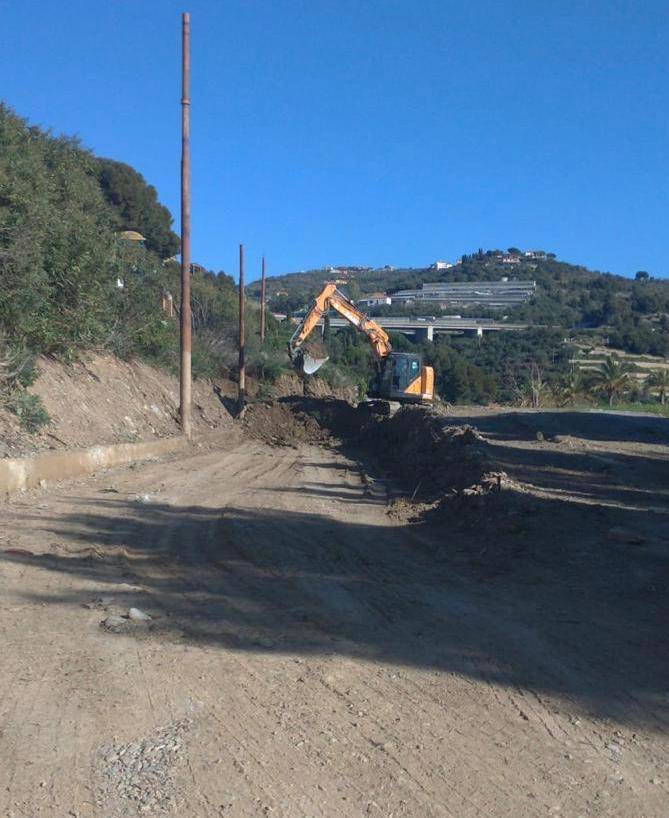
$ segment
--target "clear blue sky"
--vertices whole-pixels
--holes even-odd
[[[145,174],[178,221],[179,181],[180,11],[192,14],[193,259],[211,268],[236,273],[238,242],[246,243],[250,278],[257,276],[261,252],[267,253],[270,274],[331,264],[422,265],[483,247],[542,247],[569,261],[628,275],[643,268],[655,275],[668,275],[669,167],[669,18],[666,0],[519,0],[515,2],[423,0],[194,0],[187,5],[170,0],[0,1],[3,33],[2,68],[4,98],[18,113],[57,132],[77,134],[94,152],[127,162]]]

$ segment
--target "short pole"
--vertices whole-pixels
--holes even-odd
[[[261,299],[260,322],[260,337],[262,343],[265,339],[266,309],[266,269],[265,258],[263,255],[262,260],[261,289]]]
[[[240,411],[243,407],[245,402],[245,321],[244,314],[245,304],[244,281],[244,248],[242,243],[239,247],[239,367],[238,390],[238,401]]]

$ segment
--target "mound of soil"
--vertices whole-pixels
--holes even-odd
[[[311,377],[307,379],[305,388],[304,381],[296,374],[282,374],[271,387],[271,395],[275,400],[287,397],[303,397],[306,393],[309,397],[322,398],[337,398],[352,403],[356,403],[358,399],[357,389],[352,386],[333,387],[321,377]]]
[[[453,426],[446,424],[443,417],[424,407],[405,406],[391,418],[368,422],[365,427],[365,447],[385,469],[400,479],[416,501],[430,504],[448,494],[464,492],[487,493],[498,481],[488,477],[494,469],[489,445],[472,426]]]
[[[255,437],[276,445],[297,445],[301,443],[338,443],[363,455],[378,467],[401,483],[414,503],[428,505],[441,502],[446,497],[480,496],[501,489],[506,477],[495,468],[489,445],[471,425],[453,426],[442,416],[427,408],[412,406],[403,407],[392,417],[378,416],[365,403],[355,407],[344,400],[293,397],[271,402],[253,404],[247,408],[243,421],[248,432]]]
[[[315,418],[284,401],[268,401],[254,403],[247,406],[241,417],[241,421],[245,429],[250,436],[273,445],[290,446],[296,446],[301,443],[326,443],[330,437],[329,431],[320,425]]]

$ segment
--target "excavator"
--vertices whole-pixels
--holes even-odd
[[[328,356],[318,358],[302,347],[307,338],[329,309],[333,309],[360,331],[366,334],[372,348],[376,364],[376,376],[369,392],[371,398],[402,403],[415,403],[432,402],[434,395],[434,372],[431,366],[423,366],[420,354],[393,352],[388,335],[381,326],[361,312],[337,287],[335,282],[327,282],[314,301],[288,343],[289,355],[296,369],[303,375],[312,375],[328,360]]]

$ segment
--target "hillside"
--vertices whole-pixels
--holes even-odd
[[[97,157],[73,138],[58,136],[30,124],[0,103],[0,274],[3,284],[0,293],[0,407],[18,418],[24,430],[34,431],[48,422],[48,396],[27,389],[37,376],[40,356],[73,362],[92,351],[110,353],[127,362],[139,359],[173,373],[178,367],[180,270],[173,257],[180,247],[169,212],[158,200],[156,190],[133,168],[115,160]],[[237,364],[238,297],[235,282],[228,276],[195,266],[192,278],[193,342],[193,376],[218,377],[227,375]],[[247,360],[249,376],[276,377],[282,370],[284,341],[277,339],[277,324],[270,319],[265,350],[259,350],[257,309],[250,303],[247,318]]]
[[[30,395],[39,398],[50,419],[49,423],[33,433],[28,432],[15,414],[0,406],[0,457],[22,457],[34,453],[105,444],[145,442],[179,434],[179,385],[177,377],[141,361],[123,361],[109,354],[89,353],[74,362],[67,363],[42,356],[36,360],[36,378],[29,390]],[[232,421],[229,413],[215,392],[212,383],[200,378],[193,385],[193,423],[196,435],[228,427]],[[226,391],[233,385],[221,380],[218,387]]]
[[[418,288],[426,282],[498,281],[502,278],[537,281],[537,291],[530,303],[504,312],[508,319],[558,327],[569,333],[592,333],[607,336],[609,345],[637,354],[669,355],[669,280],[652,278],[642,270],[634,280],[620,276],[592,271],[582,266],[561,261],[549,254],[546,258],[529,258],[520,253],[503,253],[497,250],[479,251],[470,255],[464,255],[459,263],[447,269],[415,268],[351,268],[323,269],[268,278],[268,296],[271,309],[278,312],[294,311],[302,308],[327,280],[338,279],[354,300],[371,292],[393,293],[399,290]],[[481,316],[499,316],[499,312],[474,308],[468,312]],[[407,309],[393,305],[376,311],[397,314]],[[258,297],[259,283],[249,285],[249,294]],[[415,306],[414,311],[420,312],[421,306]],[[503,259],[518,259],[511,263]]]

